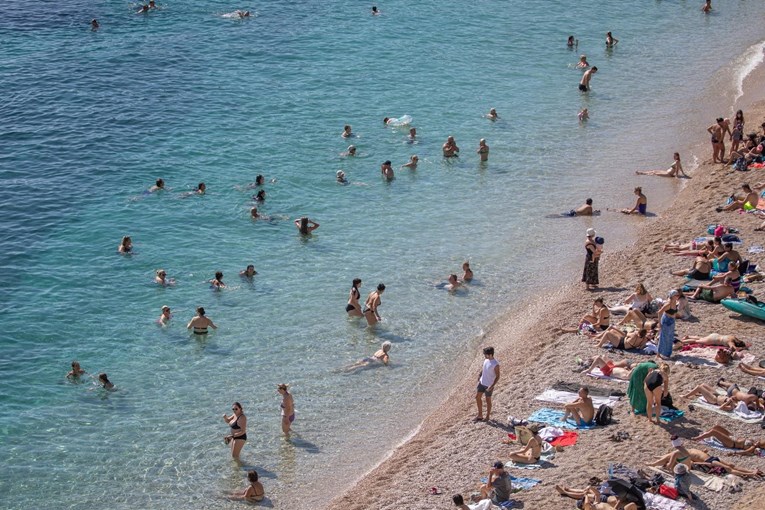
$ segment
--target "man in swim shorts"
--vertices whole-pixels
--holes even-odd
[[[586,71],[583,75],[579,85],[579,91],[586,92],[590,90],[589,86],[592,75],[596,73],[598,69],[596,65],[590,69]]]
[[[485,358],[479,375],[476,396],[476,402],[478,410],[478,414],[473,421],[489,421],[492,404],[491,398],[496,384],[499,380],[500,376],[500,369],[498,361],[494,357],[494,347],[485,347],[483,353]],[[485,396],[486,404],[486,415],[483,414],[482,395]]]
[[[570,217],[579,216],[592,216],[594,212],[592,206],[593,201],[591,198],[587,198],[585,204],[576,209],[572,209],[567,213],[563,213],[567,216],[572,216]]]
[[[574,419],[574,421],[578,427],[593,425],[593,420],[595,412],[592,400],[589,396],[589,389],[583,385],[578,392],[579,397],[573,402],[564,406],[565,413],[561,421],[565,421],[570,417]]]
[[[743,199],[734,198],[732,202],[726,206],[717,208],[717,212],[737,210],[742,209],[747,212],[755,210],[759,201],[759,193],[763,186],[764,187],[763,183],[759,183],[755,184],[755,190],[748,184],[744,183],[741,188],[745,194]]]

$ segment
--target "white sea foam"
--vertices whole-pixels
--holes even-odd
[[[734,102],[739,100],[744,95],[743,84],[745,80],[765,59],[765,41],[761,41],[749,47],[737,60],[735,64],[736,72],[736,83],[737,87]]]

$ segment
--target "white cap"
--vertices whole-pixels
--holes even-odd
[[[586,232],[587,237],[591,237],[596,235],[596,232],[594,228],[588,228]]]

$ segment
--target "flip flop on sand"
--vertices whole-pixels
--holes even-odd
[[[441,495],[442,493],[442,492],[438,487],[434,486],[429,489],[428,488],[428,493],[432,495]]]

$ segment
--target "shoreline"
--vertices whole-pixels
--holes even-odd
[[[591,347],[590,342],[574,335],[557,336],[555,329],[573,324],[589,309],[592,298],[602,295],[610,305],[629,294],[637,281],[643,281],[655,297],[665,297],[666,291],[681,283],[679,278],[667,276],[668,270],[684,268],[687,262],[661,253],[660,246],[666,241],[690,239],[701,234],[708,223],[720,222],[740,228],[745,241],[755,240],[752,230],[760,221],[730,213],[714,214],[714,208],[724,196],[743,182],[765,180],[753,172],[741,173],[708,163],[709,147],[700,136],[683,144],[691,148],[685,164],[697,159],[691,180],[683,182],[674,198],[660,210],[656,219],[634,228],[636,241],[615,252],[606,251],[601,262],[602,283],[607,284],[597,292],[585,292],[574,273],[572,282],[522,304],[513,305],[487,324],[480,345],[493,345],[504,372],[494,400],[493,420],[504,424],[508,415],[521,417],[546,404],[533,402],[534,397],[562,377],[567,381],[626,390],[626,385],[589,378],[571,372],[573,356],[606,355],[608,351]],[[451,507],[451,493],[471,493],[492,462],[512,449],[497,442],[506,433],[503,426],[471,423],[476,408],[473,399],[476,373],[483,358],[478,348],[473,355],[467,354],[457,364],[466,366],[437,408],[423,419],[420,425],[373,467],[324,507],[328,509],[398,508],[400,501],[407,501],[407,508]],[[560,482],[582,487],[590,476],[604,477],[607,460],[624,461],[631,458],[633,468],[644,467],[644,460],[656,458],[668,452],[668,434],[625,412],[629,404],[622,403],[614,409],[615,425],[581,434],[579,443],[556,456],[556,468],[533,471],[509,470],[514,476],[532,476],[543,480],[541,486],[515,494],[513,499],[536,503],[534,508],[573,507],[573,501],[562,502],[551,486]],[[678,322],[677,335],[733,332],[749,341],[758,335],[759,322],[729,318],[731,314],[721,306],[692,303],[696,323]],[[737,84],[745,90],[729,108],[745,108],[747,132],[754,131],[765,118],[765,89],[756,78],[765,73],[762,56],[753,56],[758,61]],[[740,436],[753,433],[745,425],[698,411],[661,429],[689,438],[687,424],[701,431],[719,422]],[[596,454],[599,443],[588,441],[625,429],[637,429],[640,434],[624,445],[639,448],[637,452],[609,443],[599,445],[622,451],[622,456],[605,459]],[[708,369],[692,370],[681,366],[673,379],[683,390],[672,389],[677,406],[685,410],[687,403],[678,404],[678,397],[693,385],[718,377],[719,371]],[[700,493],[710,508],[733,508],[737,499],[753,501],[753,494],[765,495],[765,488],[748,483],[740,495]],[[726,377],[737,381],[754,380],[732,367],[724,368]],[[754,460],[737,456],[733,462],[751,469]],[[434,485],[442,489],[444,495],[432,496],[425,491]],[[528,352],[539,353],[535,360],[522,358]],[[661,268],[659,274],[647,274],[652,265]],[[753,345],[752,352],[762,357],[762,347]],[[628,355],[629,359],[642,361],[654,358]],[[686,221],[686,202],[693,205]],[[753,50],[749,45],[741,55]]]

